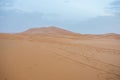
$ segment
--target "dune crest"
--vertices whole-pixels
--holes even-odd
[[[35,28],[30,29],[22,33],[27,34],[48,34],[61,35],[67,35],[76,34],[70,31],[66,30],[64,30],[64,29],[53,26],[51,26],[47,27]]]

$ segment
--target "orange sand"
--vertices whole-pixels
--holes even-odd
[[[120,35],[115,34],[99,35],[87,35],[77,34],[67,31],[63,31],[62,33],[62,29],[52,27],[52,29],[47,28],[47,32],[43,29],[37,29],[37,34],[35,33],[35,29],[33,33],[32,30],[24,32],[21,34],[0,34],[0,80],[120,80]],[[40,32],[43,31],[42,33]],[[43,34],[46,33],[48,34]]]

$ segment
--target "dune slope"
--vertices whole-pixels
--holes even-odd
[[[54,34],[50,35],[42,34],[21,34],[0,34],[0,80],[120,80],[120,39],[115,37],[110,37],[91,35],[78,35],[78,34],[75,36],[71,35],[71,37],[69,31],[67,34],[69,33],[69,35],[59,36],[54,35]],[[57,33],[56,31],[57,35],[61,33]],[[119,35],[116,36],[119,37]]]

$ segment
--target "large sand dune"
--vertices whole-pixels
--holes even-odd
[[[31,29],[22,33],[14,34],[0,34],[0,80],[120,80],[120,35],[118,34],[106,34],[100,35],[78,34],[65,30],[53,27],[49,27],[51,28],[41,28]]]

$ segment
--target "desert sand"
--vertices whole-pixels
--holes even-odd
[[[54,27],[49,27],[43,28],[45,27],[41,28],[35,28],[19,33],[13,34],[1,33],[0,36],[0,80],[120,80],[120,35],[118,34],[111,33],[98,35],[82,34],[74,33],[73,32],[58,28]]]

